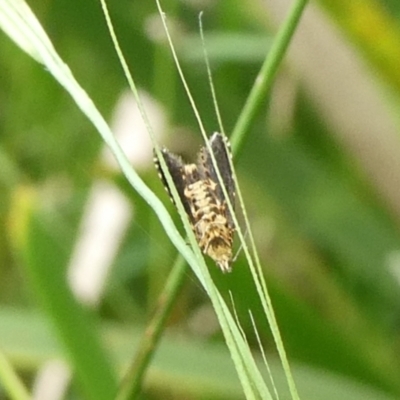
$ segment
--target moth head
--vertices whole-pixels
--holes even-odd
[[[207,249],[207,254],[215,261],[218,266],[224,273],[231,272],[232,252],[231,245],[225,241],[221,238],[216,238],[212,240]]]

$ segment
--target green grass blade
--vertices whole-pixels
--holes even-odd
[[[47,219],[41,215],[33,213],[29,219],[25,240],[22,244],[23,263],[26,275],[37,298],[51,320],[56,330],[57,335],[61,340],[67,353],[68,359],[72,364],[72,368],[83,388],[87,397],[91,399],[102,399],[107,400],[115,396],[116,388],[116,381],[113,369],[107,355],[99,342],[97,324],[95,318],[76,301],[67,283],[64,265],[60,256],[60,250],[51,233],[42,223]]]
[[[172,242],[178,250],[190,264],[196,266],[196,259],[175,227],[170,216],[159,199],[147,186],[132,167],[113,135],[108,125],[86,93],[78,83],[68,67],[58,55],[47,36],[23,0],[16,2],[9,0],[0,3],[0,20],[1,28],[18,44],[20,43],[19,36],[21,26],[23,26],[27,43],[21,48],[31,54],[36,60],[45,65],[48,70],[67,91],[81,110],[95,126],[105,143],[109,146],[127,179],[135,189],[152,208],[159,218]],[[4,19],[7,19],[12,12],[13,25],[3,24]],[[33,18],[36,23],[29,23]],[[26,13],[30,14],[27,18]]]

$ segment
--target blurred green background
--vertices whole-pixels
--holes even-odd
[[[234,162],[287,351],[302,398],[390,399],[400,397],[400,286],[400,65],[400,4],[396,0],[311,1],[273,87]],[[41,308],[40,295],[29,273],[29,263],[45,264],[50,268],[66,270],[82,233],[82,225],[97,183],[106,183],[124,196],[132,212],[104,274],[106,278],[91,308],[104,332],[105,347],[118,367],[130,360],[176,255],[154,214],[103,156],[102,139],[45,69],[19,50],[4,34],[0,40],[0,345],[31,388],[42,363],[63,354]],[[170,1],[163,2],[184,71],[208,132],[218,130],[199,36],[198,15],[202,10],[206,42],[225,130],[229,136],[290,2],[278,0]],[[169,321],[163,343],[147,377],[143,398],[206,399],[243,397],[209,301],[188,268],[187,280]],[[138,86],[157,102],[162,115],[160,143],[190,159],[202,144],[199,130],[162,34],[153,1],[124,0],[108,4],[120,43]],[[29,2],[57,50],[107,120],[116,121],[116,106],[128,87],[110,39],[98,1],[45,0]],[[240,319],[256,354],[258,347],[247,309],[256,316],[260,308],[241,254],[230,275],[222,275],[210,261],[213,276],[223,290],[232,292]],[[179,223],[176,213],[163,189],[151,161],[152,153],[143,149],[145,163],[136,166],[144,180],[159,195]],[[266,351],[275,366],[276,350],[261,314],[257,322]],[[82,396],[73,384],[66,398]],[[121,118],[132,118],[129,107]],[[160,117],[149,111],[150,120]],[[282,378],[277,366],[278,387]],[[0,398],[6,398],[0,384]]]

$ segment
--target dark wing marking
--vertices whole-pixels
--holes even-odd
[[[235,202],[235,184],[233,179],[230,161],[230,157],[229,144],[226,137],[222,134],[217,132],[208,140],[213,153],[224,185],[232,205],[234,208]],[[214,182],[218,184],[217,190],[217,194],[221,199],[225,199],[224,193],[219,184],[219,179],[214,167],[213,161],[210,155],[207,147],[203,147],[200,152],[199,166],[202,166],[205,175],[208,175]]]
[[[215,132],[210,139],[210,144],[218,166],[225,187],[229,196],[231,202],[234,207],[235,201],[235,192],[236,192],[234,180],[230,162],[231,162],[231,156],[229,143],[227,137],[221,133]],[[210,160],[211,164],[212,162],[211,158]]]
[[[182,158],[170,152],[164,148],[161,152],[176,188],[185,210],[190,217],[191,213],[190,205],[184,193],[185,188],[187,184],[185,174],[185,165]],[[167,181],[166,177],[161,168],[160,162],[156,155],[154,161],[160,177],[164,185],[170,196],[171,200],[175,203],[173,198],[172,193]]]

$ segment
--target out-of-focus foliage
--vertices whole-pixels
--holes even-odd
[[[247,137],[243,151],[235,163],[289,357],[295,365],[294,372],[302,398],[344,398],[376,398],[400,394],[400,363],[397,356],[400,304],[398,273],[400,241],[399,214],[377,181],[369,179],[368,168],[338,132],[339,128],[323,110],[330,109],[303,77],[304,70],[289,58],[274,90]],[[0,227],[0,328],[13,326],[17,334],[0,344],[30,384],[42,362],[59,352],[35,316],[36,306],[22,255],[35,242],[42,233],[52,248],[49,266],[67,268],[87,199],[93,185],[100,178],[121,189],[134,208],[134,216],[113,264],[97,314],[99,321],[116,324],[114,336],[104,336],[119,363],[128,361],[114,353],[132,353],[130,346],[119,345],[127,325],[141,331],[176,255],[147,206],[116,173],[101,161],[102,142],[65,93],[44,70],[2,35],[0,39]],[[204,122],[210,132],[218,129],[198,37],[198,12],[203,9],[206,40],[224,126],[229,135],[273,39],[274,3],[253,1],[189,2],[178,5],[173,0],[164,3],[184,70]],[[223,375],[230,357],[209,343],[222,341],[206,299],[190,276],[169,323],[172,337],[151,369],[146,388],[147,398],[166,398],[160,394],[166,386],[178,398],[204,398],[231,398],[239,386],[232,368],[223,387],[219,373],[207,368],[207,354],[212,365],[221,365]],[[161,103],[169,121],[168,137],[162,140],[175,151],[195,155],[201,142],[193,115],[165,44],[160,36],[155,3],[125,0],[108,4],[121,45],[135,79],[141,87]],[[117,101],[127,85],[110,40],[98,1],[47,0],[29,2],[62,57],[104,115],[111,119]],[[386,115],[373,108],[364,119],[391,118],[398,127],[399,92],[398,65],[400,46],[400,3],[385,1],[321,2],[325,11],[314,17],[337,28],[339,43],[365,66],[364,71],[378,98],[384,98]],[[251,343],[258,349],[248,310],[254,314],[268,354],[274,355],[275,348],[265,322],[256,319],[260,300],[248,290],[250,282],[243,256],[238,257],[232,275],[223,275],[210,263],[214,278],[226,292],[232,292],[238,314]],[[169,204],[153,167],[141,170],[148,184]],[[35,215],[41,229],[27,229],[27,213]],[[370,148],[371,160],[386,166],[385,156]],[[400,175],[396,167],[382,170],[381,180]],[[38,342],[29,344],[21,331],[31,329]],[[375,134],[385,143],[389,134],[381,130]],[[174,336],[185,337],[188,346],[181,346]],[[325,52],[335,55],[336,48],[326,47]],[[364,101],[355,95],[354,102]]]

